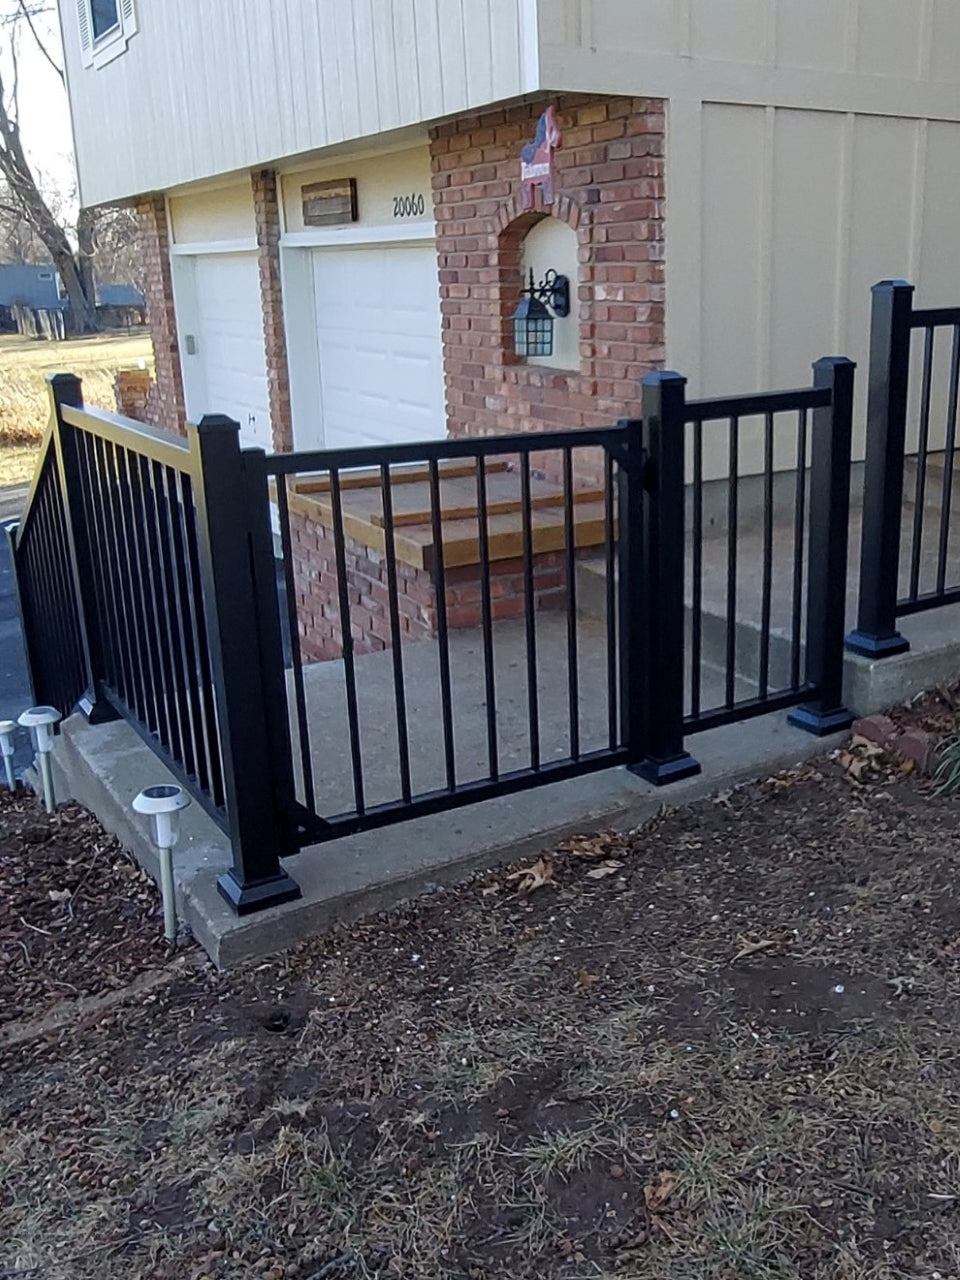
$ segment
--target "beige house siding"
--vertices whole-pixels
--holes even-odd
[[[161,0],[138,0],[139,29],[122,55],[100,69],[82,67],[75,0],[61,0],[60,8],[83,203],[96,204],[252,168],[347,141],[393,133],[417,124],[522,94],[537,87],[536,0]],[[104,120],[110,120],[109,138],[104,137]]]

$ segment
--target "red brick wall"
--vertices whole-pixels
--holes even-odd
[[[437,126],[431,134],[434,204],[437,227],[449,433],[456,435],[484,435],[506,430],[531,431],[606,425],[639,407],[638,379],[664,362],[664,105],[661,99],[561,97],[489,111]],[[521,362],[513,353],[510,318],[520,298],[522,241],[529,228],[542,216],[559,217],[578,233],[580,268],[573,304],[579,322],[580,370],[568,372]],[[520,148],[534,136],[537,120],[549,101],[557,105],[564,143],[556,154],[557,188],[554,206],[545,209],[539,193],[535,212],[521,211]]]
[[[156,381],[148,390],[144,419],[154,425],[184,435],[186,419],[182,376],[179,353],[170,261],[170,240],[165,201],[163,195],[148,195],[140,198],[137,203],[139,238],[145,274],[146,313],[154,350]]]
[[[301,654],[307,663],[342,657],[342,626],[333,530],[312,518],[291,511],[291,538]],[[357,655],[389,649],[391,638],[386,562],[380,551],[347,540],[345,556],[351,633]],[[397,562],[398,606],[403,641],[436,637],[438,615],[436,589],[431,571]],[[480,566],[470,565],[449,569],[445,576],[448,626],[473,630],[481,625]],[[517,559],[491,562],[491,611],[494,621],[525,616],[523,560]],[[550,552],[534,556],[535,609],[539,610],[562,609],[566,603],[566,567],[563,553]]]
[[[273,447],[276,452],[293,450],[293,439],[290,389],[283,307],[279,245],[281,229],[280,224],[278,185],[275,170],[255,170],[251,175],[258,247],[260,286]]]
[[[114,389],[117,411],[121,415],[141,422],[148,421],[149,407],[151,396],[155,394],[155,385],[148,369],[118,369],[114,383]]]

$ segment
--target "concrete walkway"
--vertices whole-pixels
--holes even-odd
[[[305,698],[310,735],[310,754],[318,811],[328,817],[355,807],[343,661],[332,661],[304,667]],[[360,749],[365,767],[365,798],[369,805],[400,799],[400,782],[393,652],[387,651],[356,658]],[[401,652],[413,793],[446,787],[442,725],[439,644],[429,639],[403,645]],[[489,778],[487,707],[482,634],[472,630],[450,632],[451,696],[457,783]],[[494,705],[498,762],[501,773],[531,767],[530,717],[525,626],[522,621],[497,623],[493,630]],[[566,614],[540,613],[536,621],[537,680],[535,685],[542,763],[560,760],[571,756],[570,696]],[[608,748],[609,733],[606,625],[597,619],[581,616],[577,621],[577,721],[581,754]],[[712,702],[722,701],[722,680],[717,668],[704,667],[704,695]],[[740,680],[737,697],[750,697],[751,686]]]

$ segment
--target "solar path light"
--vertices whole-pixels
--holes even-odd
[[[45,808],[48,813],[54,812],[55,804],[50,757],[54,742],[54,726],[61,720],[61,715],[55,708],[48,706],[34,706],[23,712],[17,720],[20,725],[31,729],[36,749],[38,766],[40,770]]]
[[[180,812],[190,804],[190,799],[181,787],[172,784],[149,786],[137,795],[133,802],[135,812],[152,817],[153,839],[159,853],[164,921],[164,936],[169,943],[175,944],[178,932],[172,851],[179,837]]]

